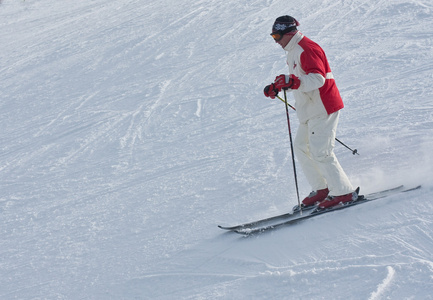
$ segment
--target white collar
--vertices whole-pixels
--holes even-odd
[[[300,31],[297,31],[293,37],[289,42],[284,49],[286,51],[290,51],[301,41],[304,36]]]

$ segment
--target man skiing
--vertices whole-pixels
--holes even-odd
[[[296,102],[296,110],[300,123],[294,142],[294,152],[313,191],[302,202],[303,206],[319,205],[322,209],[334,206],[338,204],[356,200],[358,196],[336,157],[333,150],[335,145],[336,129],[338,124],[339,112],[344,106],[325,54],[321,47],[297,30],[298,21],[292,17],[286,15],[276,19],[273,25],[271,35],[274,39],[287,53],[287,62],[289,69],[289,75],[279,75],[272,84],[265,87],[264,92],[265,96],[274,99],[281,90],[292,91]]]

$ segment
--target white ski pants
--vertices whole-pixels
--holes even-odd
[[[294,152],[309,183],[314,191],[326,188],[326,186],[329,190],[329,195],[336,196],[344,195],[353,192],[354,190],[347,176],[338,161],[334,153],[336,130],[339,118],[339,111],[332,114],[320,116],[309,120],[305,123],[300,123],[294,143]]]

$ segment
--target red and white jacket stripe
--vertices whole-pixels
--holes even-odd
[[[343,108],[344,105],[338,89],[335,83],[326,55],[321,47],[298,31],[284,49],[287,53],[287,62],[289,69],[289,73],[298,77],[301,83],[298,89],[293,91],[296,103],[297,114],[300,122],[305,123],[310,119],[325,114],[331,114]]]

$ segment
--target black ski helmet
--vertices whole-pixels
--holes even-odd
[[[281,16],[276,19],[272,27],[272,33],[279,32],[283,34],[297,30],[297,26],[299,26],[300,25],[298,21],[294,18],[290,16],[286,15],[285,16]]]

